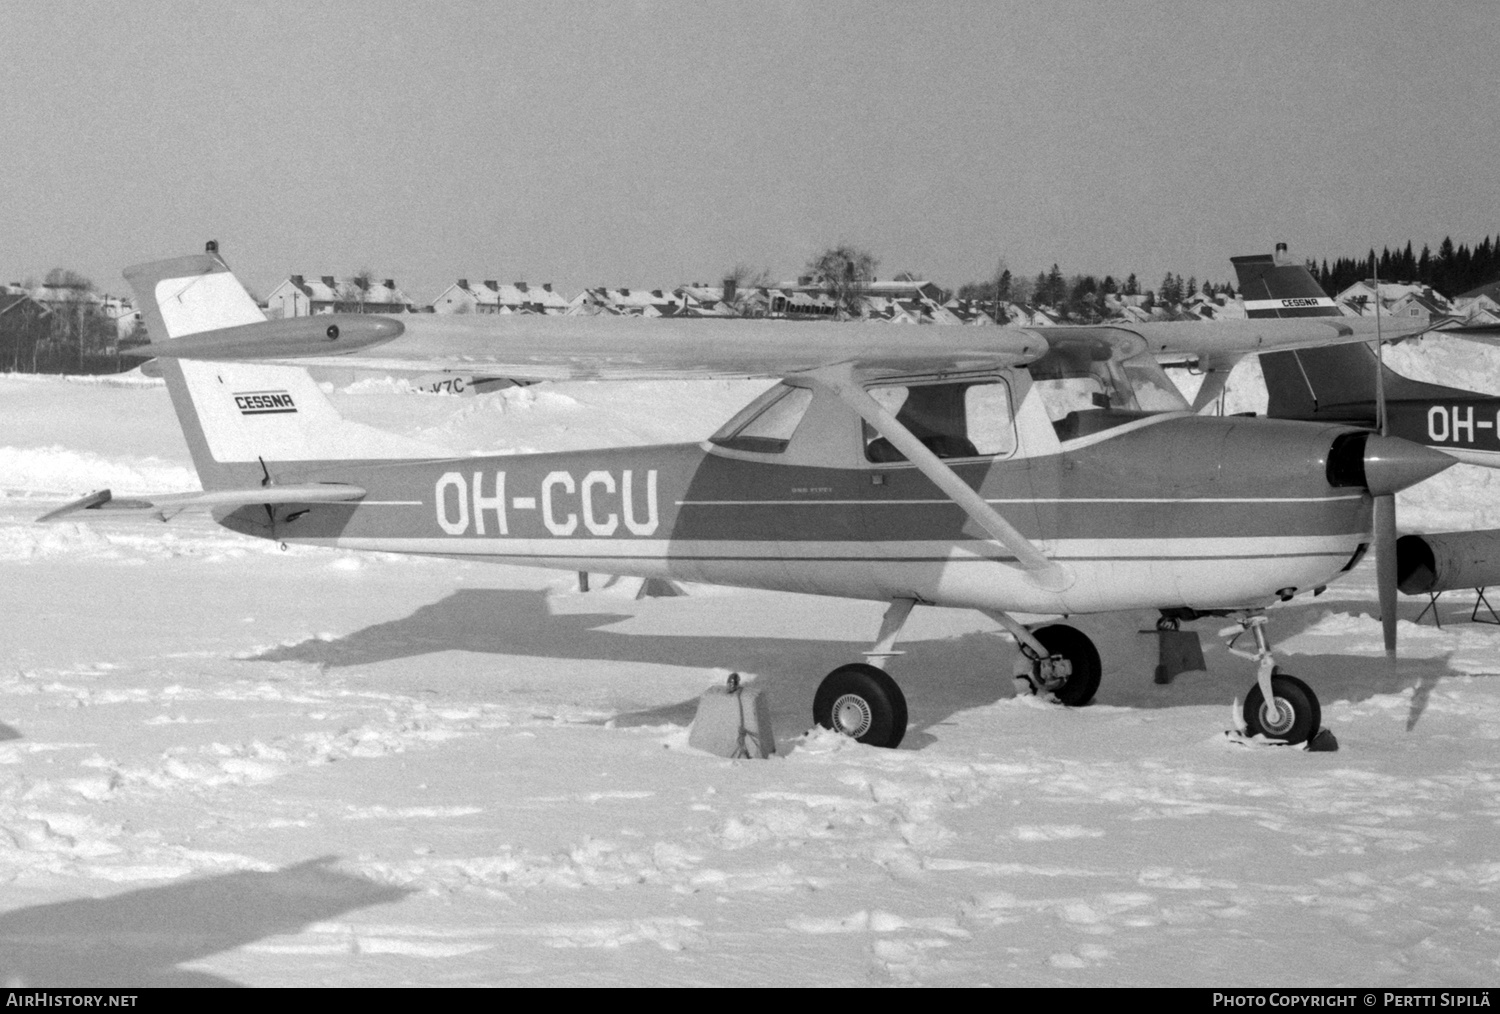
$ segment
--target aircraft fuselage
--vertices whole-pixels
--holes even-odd
[[[798,465],[727,454],[707,443],[573,452],[381,463],[305,462],[281,467],[276,482],[356,482],[370,493],[357,503],[242,508],[219,516],[224,525],[246,534],[302,544],[494,560],[498,562],[885,600],[901,595],[947,605],[1040,612],[1086,612],[1145,607],[1229,608],[1264,603],[1277,589],[1320,586],[1348,565],[1370,536],[1370,499],[1362,489],[1330,487],[1322,466],[1340,426],[1158,415],[1120,427],[1103,440],[1039,457],[951,462],[951,468],[1024,534],[1069,568],[1077,580],[1061,592],[1043,590],[919,471],[904,461],[832,467]]]

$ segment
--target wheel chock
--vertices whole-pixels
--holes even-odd
[[[1250,736],[1246,735],[1243,730],[1226,730],[1224,734],[1227,741],[1233,745],[1247,747],[1290,747],[1305,752],[1334,752],[1340,749],[1336,738],[1328,727],[1321,727],[1319,732],[1305,742],[1293,745],[1281,740],[1269,739],[1262,735]]]
[[[1324,727],[1303,746],[1309,752],[1336,752],[1339,748],[1336,738],[1329,728]]]
[[[757,687],[741,685],[738,674],[732,674],[725,685],[711,687],[701,696],[689,736],[689,746],[721,757],[763,759],[776,753],[776,745],[772,728],[768,693]]]

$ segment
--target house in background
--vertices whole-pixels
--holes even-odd
[[[528,314],[559,315],[568,312],[569,302],[554,291],[551,283],[536,285],[522,281],[504,285],[494,280],[487,280],[473,286],[468,279],[461,279],[441,292],[432,304],[434,312],[441,314]]]
[[[1212,294],[1200,292],[1186,300],[1184,307],[1198,319],[1207,319],[1218,320],[1247,318],[1242,297],[1237,295],[1231,296],[1221,292]]]
[[[1393,317],[1424,318],[1433,320],[1446,316],[1449,310],[1446,304],[1440,302],[1430,288],[1421,291],[1407,293],[1392,302],[1386,309],[1388,314]]]
[[[976,300],[962,300],[955,297],[944,304],[945,309],[961,324],[983,326],[993,326],[996,322],[993,316],[994,305],[992,301]]]
[[[396,314],[415,312],[415,305],[396,285],[393,279],[382,280],[353,278],[338,279],[334,275],[311,278],[301,275],[292,275],[270,291],[266,301],[267,315],[273,319],[307,316],[338,312],[351,313]]]
[[[114,324],[117,341],[123,341],[137,336],[137,332],[143,329],[144,325],[141,313],[135,307],[132,300],[124,297],[104,295],[99,310]],[[140,341],[146,341],[142,333]]]
[[[20,320],[31,322],[40,321],[52,313],[51,308],[34,298],[28,290],[18,284],[13,283],[9,285],[0,285],[0,326],[9,326]]]
[[[833,319],[837,314],[837,303],[833,296],[819,288],[808,285],[786,284],[763,290],[768,308],[767,316],[799,320]]]
[[[653,318],[678,316],[682,309],[681,298],[662,289],[644,290],[639,289],[599,287],[585,290],[571,300],[567,311],[568,315],[589,315],[632,316]]]
[[[956,325],[963,321],[947,307],[935,299],[922,295],[904,298],[899,296],[866,294],[862,299],[863,315],[865,320],[902,323]]]
[[[1447,314],[1449,302],[1430,288],[1417,283],[1380,281],[1378,285],[1379,316],[1391,315],[1394,305],[1413,296],[1418,296],[1437,308],[1436,314]],[[1363,316],[1376,316],[1377,290],[1375,279],[1366,279],[1354,283],[1334,296],[1335,302],[1346,315]],[[1412,309],[1412,303],[1403,303],[1403,312]]]
[[[1474,318],[1481,314],[1500,315],[1500,279],[1468,291],[1452,299],[1451,312],[1457,316],[1478,323]]]
[[[725,280],[722,286],[710,286],[695,282],[676,289],[673,293],[681,302],[680,314],[684,316],[725,318],[768,315],[760,307],[761,302],[750,298],[759,290],[742,288],[733,280]],[[751,312],[753,306],[757,312]]]
[[[54,321],[104,320],[108,322],[115,343],[131,338],[141,324],[141,316],[131,299],[99,292],[81,279],[78,283],[42,284],[27,288],[16,283],[0,287],[0,299],[13,294],[24,294],[37,304],[46,308]]]

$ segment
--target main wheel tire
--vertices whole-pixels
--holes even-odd
[[[908,722],[907,705],[903,694],[896,682],[882,669],[863,663],[853,663],[834,670],[821,682],[814,699],[814,720],[817,725],[834,730],[869,745],[891,748],[897,747],[904,737]]]
[[[1102,672],[1100,657],[1091,640],[1075,628],[1057,623],[1037,629],[1031,633],[1047,650],[1050,655],[1059,655],[1072,663],[1073,671],[1063,686],[1051,691],[1061,704],[1080,708],[1091,702],[1100,684]]]
[[[1258,682],[1248,694],[1242,708],[1242,712],[1248,736],[1263,735],[1267,738],[1294,744],[1306,742],[1321,730],[1321,708],[1317,697],[1308,685],[1299,679],[1282,673],[1278,669],[1273,671],[1271,682],[1275,708],[1267,707]]]

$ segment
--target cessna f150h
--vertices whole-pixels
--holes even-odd
[[[1260,668],[1242,709],[1247,731],[1293,743],[1319,732],[1320,706],[1310,687],[1276,668],[1264,628],[1266,606],[1319,587],[1356,564],[1371,541],[1372,496],[1391,494],[1453,463],[1439,452],[1344,425],[1196,416],[1156,363],[1157,353],[1296,348],[1359,337],[1358,322],[1303,320],[1053,328],[873,328],[838,324],[608,321],[591,318],[386,318],[337,315],[268,322],[211,246],[208,253],[127,269],[154,342],[140,352],[158,356],[204,491],[124,499],[100,490],[47,516],[127,510],[166,518],[186,508],[209,508],[220,525],[249,535],[300,544],[488,559],[518,564],[881,600],[890,603],[866,660],[838,667],[823,680],[814,700],[815,721],[869,744],[897,746],[908,725],[903,692],[883,668],[914,605],[980,609],[1018,642],[1018,676],[1066,706],[1088,704],[1100,683],[1100,656],[1085,634],[1061,623],[1027,628],[1012,613],[1064,615],[1155,607],[1177,616],[1232,615],[1254,636]],[[524,379],[768,378],[780,380],[702,443],[577,452],[432,459],[422,447],[341,418],[301,365],[352,362],[378,369],[453,370]]]

